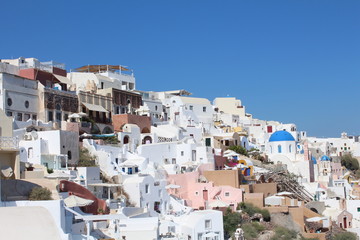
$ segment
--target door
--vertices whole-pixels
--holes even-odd
[[[203,198],[206,202],[208,199],[208,190],[204,189],[206,190],[203,190]]]

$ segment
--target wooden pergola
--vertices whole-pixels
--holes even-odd
[[[120,65],[86,65],[75,69],[75,71],[80,72],[91,72],[93,73],[107,71],[129,71],[129,69],[124,67]]]

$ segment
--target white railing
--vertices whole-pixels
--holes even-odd
[[[49,72],[53,72],[53,69],[54,67],[59,68],[65,70],[65,64],[59,63],[52,61],[48,61],[50,62],[36,62],[24,63],[20,64],[19,68],[22,69],[34,68],[45,71]]]
[[[17,137],[0,137],[0,149],[5,149],[3,150],[10,149],[18,149],[19,147],[19,141]]]

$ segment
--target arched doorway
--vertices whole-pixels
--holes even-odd
[[[113,133],[113,131],[110,127],[106,126],[103,130],[102,133],[105,134],[109,134]]]
[[[128,144],[129,142],[129,136],[125,135],[127,136],[124,136],[123,140],[123,144]]]
[[[151,136],[147,136],[143,138],[142,144],[151,144],[152,143],[152,139]]]

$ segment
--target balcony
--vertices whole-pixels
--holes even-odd
[[[35,61],[37,62],[29,62],[20,64],[20,69],[24,69],[33,68],[48,72],[53,72],[53,68],[57,68],[59,69],[66,70],[65,65],[65,64],[52,61],[45,62],[41,62]]]
[[[19,148],[19,141],[17,137],[0,137],[0,150],[18,150]]]

